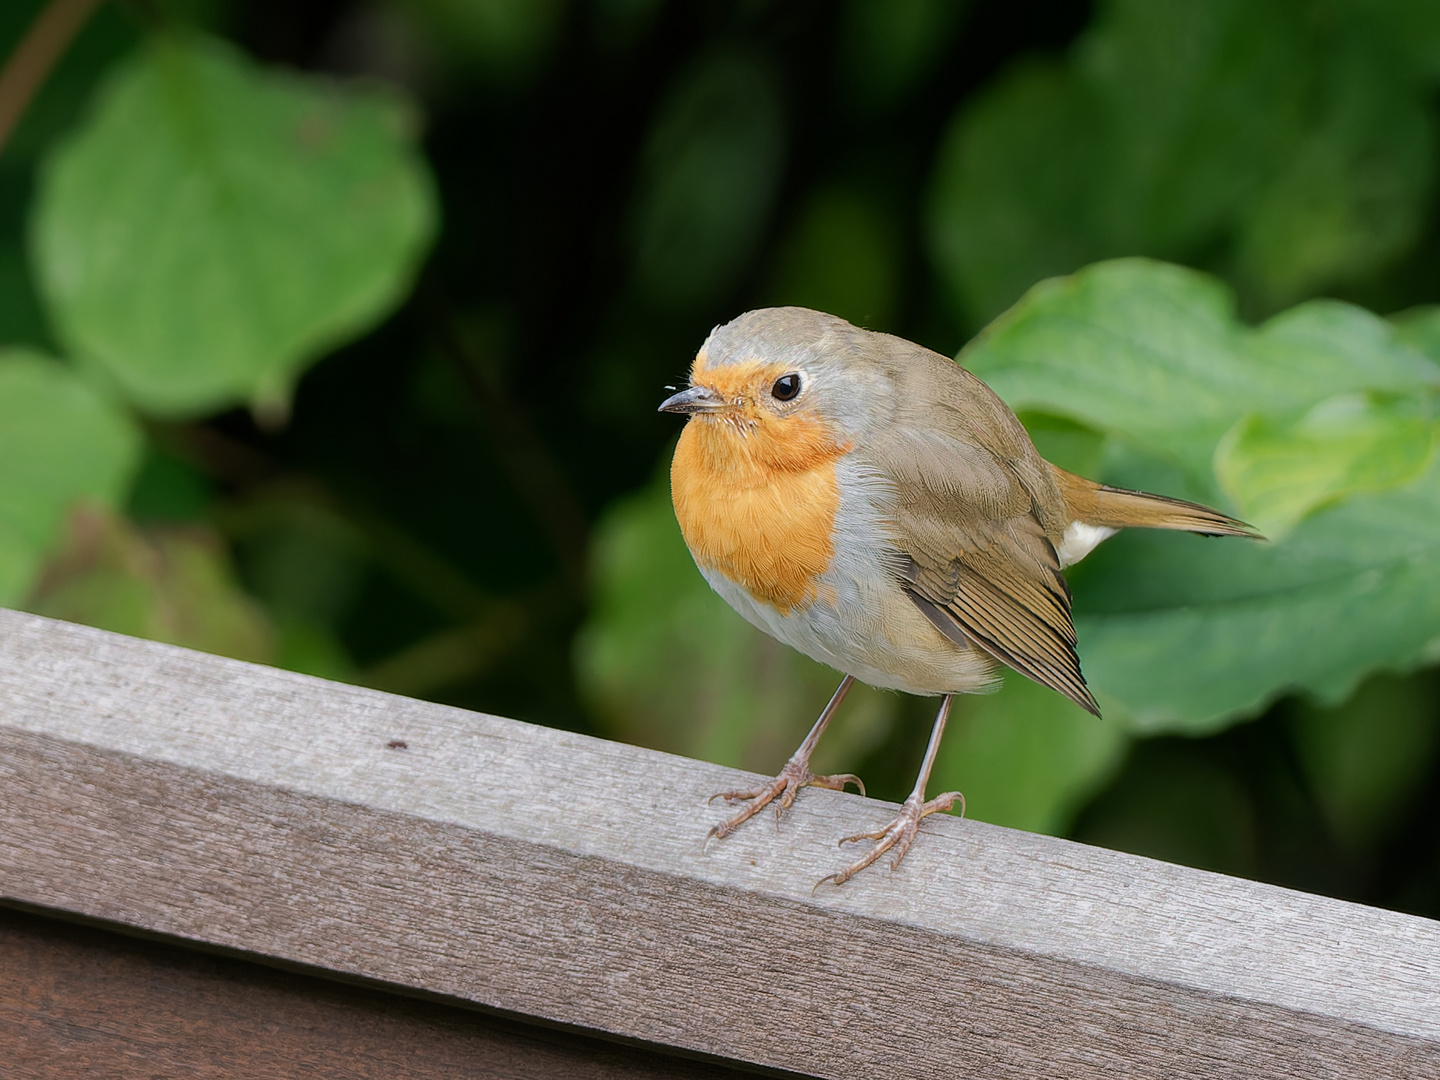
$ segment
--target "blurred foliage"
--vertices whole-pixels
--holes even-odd
[[[675,418],[653,413],[711,326],[764,303],[809,305],[955,352],[1007,398],[1047,457],[1082,474],[1226,506],[1267,530],[1265,544],[1145,533],[1114,538],[1071,572],[1082,661],[1106,712],[1102,721],[1013,674],[999,693],[958,702],[931,787],[963,789],[975,817],[1440,916],[1440,542],[1435,397],[1440,384],[1440,193],[1436,167],[1440,8],[1428,0],[1098,0],[809,0],[785,5],[739,0],[347,0],[326,4],[157,1],[103,5],[65,50],[0,151],[0,602],[158,639],[773,771],[809,728],[839,678],[751,629],[706,587],[678,537],[665,480]],[[859,772],[882,798],[907,794],[936,703],[856,688],[820,749],[818,769]],[[18,0],[0,10],[0,51],[9,56],[43,1]]]
[[[417,15],[435,40],[450,54],[449,63],[458,66],[477,67],[490,79],[503,85],[523,80],[532,74],[552,44],[565,6],[562,0],[394,0],[402,10]]]
[[[209,530],[194,526],[155,531],[147,535],[110,510],[81,504],[72,512],[62,544],[26,603],[31,612],[256,662],[269,662],[275,658],[270,627],[260,607],[238,590],[224,544]]]
[[[781,240],[768,293],[774,304],[801,306],[826,311],[872,329],[886,330],[892,323],[899,300],[901,255],[894,225],[884,208],[856,189],[839,186],[817,190],[798,213],[788,234]]]
[[[641,157],[641,176],[635,202],[635,267],[641,293],[660,306],[692,307],[717,292],[731,287],[766,225],[781,174],[784,137],[778,90],[773,76],[761,59],[741,53],[722,52],[702,59],[683,76],[661,107]]]
[[[967,815],[1038,832],[1063,833],[1081,808],[1118,769],[1129,741],[1125,728],[1113,713],[1100,719],[1035,683],[1009,674],[999,693],[957,699],[933,775],[933,795],[945,790],[961,790],[967,797]]]
[[[103,86],[89,121],[55,151],[42,175],[33,236],[34,265],[57,330],[78,362],[95,364],[138,407],[157,415],[193,415],[246,400],[267,413],[285,413],[296,372],[324,349],[366,327],[398,301],[433,230],[430,181],[405,145],[407,122],[402,102],[258,69],[226,46],[197,37],[158,39],[127,63]]]
[[[1415,801],[1440,749],[1440,698],[1433,678],[1407,679],[1379,675],[1340,705],[1328,708],[1298,701],[1290,718],[1299,759],[1325,816],[1338,839],[1352,850],[1363,850],[1393,828],[1404,811]]]
[[[57,542],[67,508],[91,499],[110,506],[122,501],[138,461],[141,437],[127,415],[55,360],[22,350],[0,351],[0,603],[15,604],[39,573],[44,555]]]
[[[842,91],[863,115],[883,112],[899,103],[942,62],[945,50],[968,6],[965,0],[849,0],[842,6],[836,51]]]
[[[996,315],[1035,280],[1111,255],[1146,254],[1188,261],[1225,273],[1244,292],[1248,308],[1267,312],[1314,291],[1363,278],[1415,242],[1430,195],[1436,156],[1435,93],[1440,24],[1427,0],[1278,0],[1260,5],[1240,0],[1108,0],[1065,61],[1018,66],[956,117],[945,140],[930,196],[935,256],[966,319],[978,323]]]

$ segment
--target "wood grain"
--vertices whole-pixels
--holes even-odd
[[[812,884],[843,861],[833,838],[883,823],[890,808],[853,795],[807,789],[778,832],[763,817],[725,842],[701,846],[706,829],[723,813],[704,798],[749,778],[697,762],[6,612],[0,624],[0,896],[287,963],[447,996],[483,1007],[745,1063],[827,1076],[1440,1077],[1440,923],[952,818],[931,818],[902,868],[811,892]]]
[[[70,1080],[92,1077],[108,1080],[287,1080],[307,1076],[344,1077],[348,1080],[447,1080],[460,1076],[482,1080],[721,1080],[743,1075],[733,1069],[657,1055],[651,1051],[530,1027],[463,1009],[316,978],[0,908],[0,1059],[9,1080]]]

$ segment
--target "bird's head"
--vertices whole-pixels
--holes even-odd
[[[666,399],[658,409],[690,416],[685,438],[698,440],[717,468],[743,469],[763,467],[791,470],[809,469],[819,459],[831,459],[848,449],[870,409],[864,399],[869,372],[855,362],[856,329],[842,319],[801,308],[773,308],[749,312],[714,330],[696,355],[690,375],[690,386]]]

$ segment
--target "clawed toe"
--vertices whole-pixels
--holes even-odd
[[[930,814],[951,810],[958,802],[964,815],[964,796],[958,792],[949,792],[923,803],[914,795],[905,802],[896,818],[883,829],[851,835],[840,839],[838,846],[870,839],[875,845],[859,860],[837,873],[822,878],[814,885],[815,890],[828,881],[839,886],[880,859],[885,854],[893,849],[895,853],[891,863],[892,872],[897,869],[915,838],[921,821]]]
[[[711,828],[706,839],[722,839],[732,833],[741,825],[773,802],[777,828],[782,814],[792,806],[803,786],[816,786],[834,790],[843,790],[846,784],[853,783],[864,795],[864,785],[857,776],[850,774],[815,776],[804,764],[792,760],[770,784],[752,790],[724,792],[711,796],[708,803],[720,798],[728,803],[743,801],[749,803],[732,817]]]
[[[736,791],[720,792],[713,794],[706,800],[707,805],[712,803],[717,799],[721,799],[727,802],[732,802],[759,798],[766,795],[769,791],[769,787],[742,791]]]
[[[816,786],[832,790],[843,790],[848,783],[855,786],[861,796],[866,796],[866,790],[863,782],[856,774],[838,774],[825,776],[811,776],[808,786]]]

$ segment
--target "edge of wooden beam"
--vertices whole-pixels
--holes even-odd
[[[1025,1075],[1059,1061],[1075,1075],[1208,1076],[1220,1062],[1243,1063],[1253,1076],[1302,1076],[1353,1063],[1368,1076],[1408,1075],[1440,1054],[1440,923],[954,818],[932,817],[899,873],[873,869],[840,888],[812,886],[845,861],[834,839],[883,824],[890,808],[852,795],[807,789],[777,831],[766,814],[724,842],[702,843],[720,811],[705,799],[752,778],[713,765],[0,610],[0,895],[11,900],[622,1037],[774,1068],[836,1076]]]

